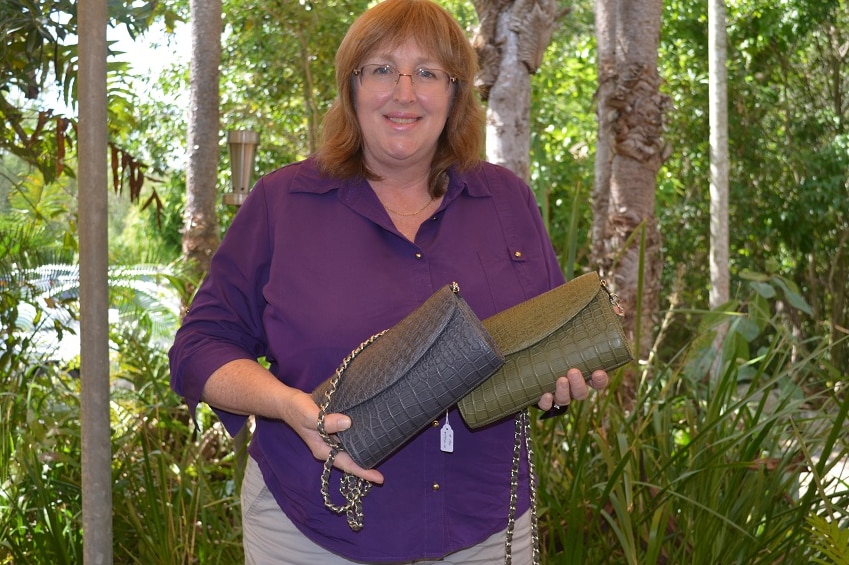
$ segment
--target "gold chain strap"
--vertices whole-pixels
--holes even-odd
[[[521,454],[522,440],[523,435],[528,460],[529,474],[531,525],[533,564],[540,565],[539,532],[537,510],[537,488],[533,444],[530,427],[530,421],[528,410],[524,410],[517,417],[515,422],[514,447],[511,474],[510,502],[505,543],[505,565],[512,565],[512,543],[515,527],[518,492],[518,477]]]
[[[359,531],[363,526],[363,519],[362,500],[370,491],[371,483],[352,474],[346,472],[340,482],[340,492],[347,502],[343,505],[336,505],[331,501],[329,493],[329,485],[331,473],[336,455],[344,449],[337,439],[331,437],[325,430],[325,418],[332,396],[338,388],[344,372],[356,356],[388,330],[384,330],[362,343],[345,358],[337,369],[319,407],[317,430],[327,445],[331,447],[331,451],[324,465],[321,480],[321,493],[326,507],[337,513],[346,513],[347,522],[353,531]]]

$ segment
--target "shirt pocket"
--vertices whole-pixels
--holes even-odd
[[[508,248],[499,253],[491,250],[478,252],[478,257],[487,282],[494,309],[493,314],[522,302],[549,290],[550,286],[546,262],[541,251],[537,249],[512,249]]]

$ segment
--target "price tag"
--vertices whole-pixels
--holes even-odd
[[[445,423],[441,429],[441,443],[440,448],[442,452],[449,453],[453,453],[454,449],[454,437],[453,430],[448,420],[448,416],[446,411],[446,418]]]

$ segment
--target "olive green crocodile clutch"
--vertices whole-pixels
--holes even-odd
[[[610,371],[633,360],[631,347],[624,333],[618,300],[594,272],[578,277],[558,287],[488,318],[482,322],[506,358],[504,365],[485,381],[460,400],[459,407],[462,416],[470,427],[477,428],[513,415],[538,402],[544,392],[554,392],[556,380],[571,368],[578,368],[587,380],[598,368]]]

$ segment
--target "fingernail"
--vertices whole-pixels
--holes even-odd
[[[338,419],[338,427],[339,431],[348,430],[351,426],[351,422],[350,418],[345,417]]]

